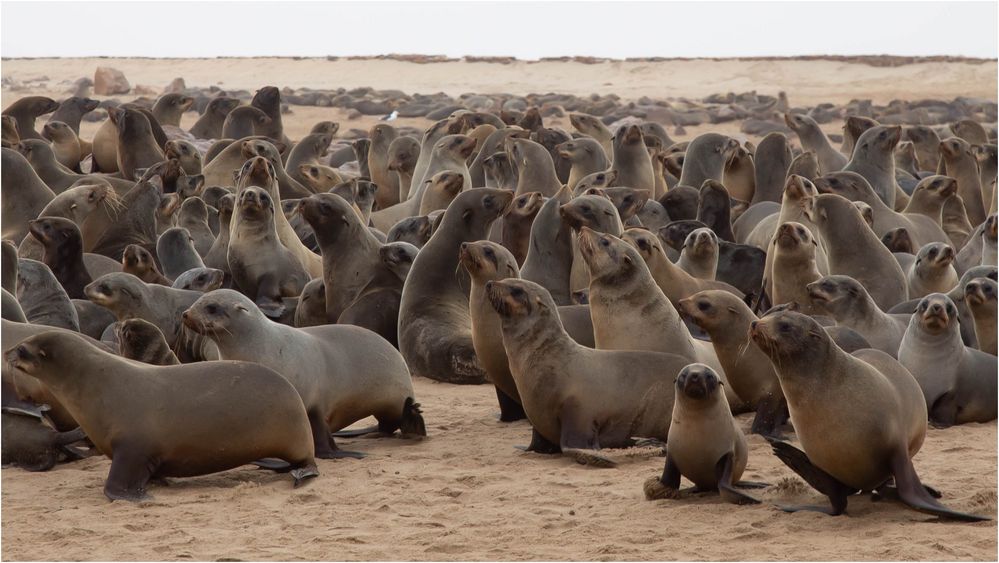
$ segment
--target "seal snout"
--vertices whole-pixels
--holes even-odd
[[[696,400],[703,399],[711,394],[720,384],[718,377],[711,368],[703,364],[690,364],[682,369],[679,374],[676,381],[677,388],[682,392],[683,396]]]

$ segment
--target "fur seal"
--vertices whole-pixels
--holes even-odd
[[[613,155],[613,140],[614,134],[599,118],[589,115],[581,113],[570,113],[569,117],[571,125],[582,134],[592,138],[599,142],[603,147],[606,155]]]
[[[570,173],[567,183],[570,189],[574,189],[580,180],[584,177],[594,173],[604,171],[610,168],[610,163],[601,144],[593,138],[584,137],[562,143],[556,147],[560,154],[571,163]]]
[[[273,86],[265,86],[257,91],[253,97],[250,105],[261,110],[270,118],[270,122],[260,129],[259,134],[282,143],[286,146],[290,144],[288,138],[284,135],[281,108],[281,101],[279,89]]]
[[[908,290],[908,298],[913,299],[921,298],[931,293],[946,293],[955,287],[959,280],[958,275],[953,265],[955,254],[952,247],[943,243],[931,243],[920,248],[911,265],[903,270],[906,275]]]
[[[784,119],[786,123],[798,136],[805,151],[813,151],[817,156],[820,172],[826,174],[842,170],[848,163],[847,157],[832,146],[828,138],[813,118],[803,114],[784,113]]]
[[[940,159],[940,153],[939,148],[940,142],[940,138],[934,129],[930,127],[922,125],[907,126],[903,130],[903,135],[905,139],[912,143],[916,154],[916,160],[920,170],[924,170],[933,171],[937,170]]]
[[[647,191],[651,194],[655,193],[655,178],[652,164],[641,129],[636,125],[620,126],[613,140],[613,168],[617,173],[617,181],[619,185]],[[694,155],[687,159],[699,156],[698,147],[688,148],[687,155]],[[724,154],[725,161],[730,156],[727,148]],[[706,171],[709,164],[699,161],[698,164],[704,165]],[[723,175],[719,174],[717,180],[721,180]],[[691,176],[688,180],[694,181],[695,177]],[[701,183],[697,183],[694,187],[699,187]],[[692,145],[697,142],[696,138]]]
[[[156,247],[156,254],[166,276],[174,280],[181,274],[191,269],[206,267],[195,248],[193,239],[186,229],[178,227],[171,227],[158,237]]]
[[[83,288],[93,280],[84,262],[82,236],[77,225],[68,219],[57,217],[42,217],[29,222],[29,233],[45,247],[42,260],[50,269],[71,299],[79,299],[84,298]]]
[[[842,275],[832,275],[823,277],[807,285],[808,297],[815,306],[832,316],[838,325],[853,329],[866,339],[871,346],[897,358],[899,346],[909,321],[910,314],[888,314],[881,310],[860,283],[851,277]]]
[[[973,279],[965,284],[965,301],[972,314],[974,320],[976,336],[978,341],[978,350],[997,356],[997,281],[984,277]]]
[[[250,106],[241,106],[235,108],[226,115],[221,132],[222,138],[239,139],[256,135],[263,135],[262,131],[266,130],[270,123],[270,119],[266,113],[256,107]]]
[[[789,168],[793,160],[793,154],[783,133],[773,132],[766,135],[757,146],[754,155],[754,161],[756,174],[755,181],[755,191],[750,204],[756,204],[762,202],[780,202],[785,185]]]
[[[61,398],[97,449],[114,460],[103,491],[109,499],[138,501],[147,498],[146,485],[150,479],[173,476],[193,476],[230,469],[262,458],[275,457],[289,463],[295,482],[318,475],[307,417],[297,392],[282,376],[263,366],[241,362],[214,362],[209,365],[152,366],[135,363],[98,349],[79,336],[56,333],[45,333],[25,339],[4,354],[18,372],[41,379]],[[211,369],[212,377],[204,378],[205,369]],[[135,424],[136,416],[147,424]],[[119,405],[112,410],[105,407],[109,404]]]
[[[687,236],[684,242],[680,257],[676,265],[695,278],[713,281],[716,277],[718,263],[719,243],[717,235],[709,228],[702,227],[694,230]]]
[[[571,190],[566,186],[543,204],[537,214],[531,227],[530,245],[521,270],[521,277],[526,280],[533,281],[546,288],[557,305],[567,305],[571,304],[571,292],[570,283],[573,260],[572,237],[572,230],[569,224],[562,220],[561,206],[569,202],[571,198]]]
[[[42,96],[28,96],[19,99],[3,110],[2,115],[11,117],[15,119],[20,139],[43,139],[35,129],[35,121],[39,116],[51,113],[59,108],[59,104],[50,98]]]
[[[704,184],[705,180],[714,180],[720,182],[724,179],[725,165],[739,146],[739,142],[728,136],[716,133],[704,133],[692,140],[686,150],[683,167],[679,181],[679,185],[698,189]]]
[[[2,186],[2,237],[18,243],[27,235],[28,227],[27,221],[35,218],[55,196],[54,192],[42,181],[25,158],[16,150],[0,147],[0,186]]]
[[[926,409],[919,385],[898,361],[878,350],[860,350],[850,355],[841,350],[813,319],[800,313],[783,310],[751,323],[751,338],[774,362],[802,450],[780,441],[772,441],[775,454],[808,483],[830,499],[833,507],[781,507],[784,511],[812,510],[838,516],[845,512],[849,496],[859,491],[884,490],[889,480],[894,476],[896,491],[902,502],[914,509],[947,518],[979,521],[983,518],[953,511],[938,503],[919,481],[911,460],[921,447],[926,431]]]
[[[177,226],[187,230],[191,237],[194,246],[198,254],[203,257],[209,252],[216,238],[209,224],[209,211],[207,205],[199,196],[184,198],[177,213]]]
[[[174,159],[178,160],[185,173],[189,175],[200,175],[202,171],[203,162],[201,154],[195,145],[188,141],[180,139],[172,139],[167,141],[163,148],[166,159]]]
[[[734,199],[747,203],[752,201],[755,190],[755,165],[753,155],[741,145],[733,151],[726,164],[722,182]],[[657,194],[657,198],[663,194]]]
[[[221,287],[224,282],[225,275],[222,270],[206,267],[191,269],[183,273],[175,279],[171,286],[176,289],[190,290],[205,293]]]
[[[85,433],[80,429],[63,432],[56,431],[44,415],[46,408],[36,406],[30,403],[4,405],[2,412],[2,430],[4,437],[0,459],[5,466],[12,465],[32,472],[49,470],[59,461],[81,459],[81,455],[68,445],[86,438]]]
[[[135,276],[146,283],[153,283],[167,286],[171,286],[172,282],[161,273],[153,255],[149,250],[139,245],[131,244],[124,248],[122,256],[122,271]]]
[[[458,251],[461,243],[485,239],[492,223],[506,211],[514,196],[510,192],[486,188],[462,192],[448,207],[439,226],[417,256],[403,290],[399,319],[399,339],[400,349],[413,374],[454,383],[482,383],[484,373],[476,358],[471,340],[471,324],[468,305],[468,282],[455,275],[458,265]]]
[[[969,219],[972,225],[979,225],[985,220],[987,213],[985,207],[986,202],[983,198],[983,189],[979,165],[977,158],[971,144],[955,136],[940,142],[941,161],[944,175],[957,179],[957,193],[963,201]]]
[[[673,387],[671,379],[687,362],[682,356],[658,352],[590,349],[578,344],[570,338],[563,327],[551,296],[541,286],[526,280],[508,279],[487,282],[485,289],[490,302],[501,318],[504,345],[509,359],[510,370],[523,401],[524,410],[534,428],[530,451],[561,453],[581,463],[599,466],[613,466],[613,462],[593,451],[602,448],[626,447],[635,444],[632,435],[666,440],[670,419],[667,411],[673,404]]]
[[[816,249],[818,245],[810,230],[803,224],[792,222],[785,222],[778,227],[771,250],[774,255],[773,259],[771,300],[774,306],[793,302],[798,304],[802,312],[812,315],[816,312],[810,300],[806,286],[821,277],[816,262]]]
[[[934,293],[923,298],[913,314],[899,348],[898,359],[910,371],[922,390],[931,421],[946,425],[996,420],[999,382],[995,376],[997,369],[997,357],[964,345],[961,339],[957,309],[952,300],[944,294]]]
[[[376,265],[374,272],[367,284],[361,289],[356,298],[340,315],[337,320],[337,324],[349,324],[366,328],[380,335],[394,347],[398,348],[398,321],[402,290],[412,264],[419,251],[415,246],[404,242],[396,242],[382,245],[378,250],[381,266]]]
[[[681,475],[693,482],[697,491],[717,489],[724,501],[736,504],[759,504],[760,501],[740,491],[736,487],[747,485],[739,482],[748,461],[748,447],[745,437],[733,418],[725,398],[720,378],[709,366],[695,363],[685,366],[676,377],[675,399],[666,450],[665,466],[661,477],[650,479],[644,486],[647,499],[678,498]]]
[[[907,299],[907,286],[905,276],[896,260],[864,221],[859,212],[847,199],[835,194],[823,194],[815,197],[812,209],[805,211],[807,218],[817,226],[827,254],[830,274],[841,274],[851,276],[863,285],[880,308],[885,310]]]
[[[534,220],[547,199],[539,192],[529,192],[514,198],[511,208],[502,218],[502,244],[512,253],[518,266],[523,265],[530,248],[530,236]]]
[[[388,169],[389,153],[389,148],[394,140],[398,137],[398,133],[394,127],[385,123],[380,123],[371,127],[367,133],[371,141],[371,146],[368,152],[367,164],[371,179],[378,187],[376,199],[378,209],[384,209],[401,201],[400,196],[399,176]]]
[[[159,97],[153,105],[151,112],[158,122],[162,125],[167,125],[179,128],[182,114],[191,108],[194,103],[194,98],[180,93],[168,93]]]
[[[409,371],[400,354],[385,340],[368,330],[348,325],[334,325],[304,328],[295,328],[272,322],[262,315],[246,297],[232,290],[221,289],[206,294],[183,313],[184,325],[216,341],[223,359],[253,362],[279,371],[301,395],[312,431],[316,456],[322,458],[359,457],[356,453],[340,451],[330,434],[372,414],[379,420],[378,431],[390,433],[401,428],[403,432],[425,436],[426,432],[418,404],[413,401],[414,395]]]
[[[547,197],[551,197],[561,188],[562,184],[556,174],[554,162],[550,153],[544,146],[528,139],[518,138],[508,138],[507,143],[507,153],[511,161],[515,164],[518,176],[515,194],[519,196],[532,191],[539,191]]]
[[[226,116],[234,109],[239,106],[240,102],[238,99],[225,97],[218,97],[209,101],[202,114],[189,130],[194,137],[200,139],[219,139],[223,138],[222,131]]]
[[[140,111],[126,108],[122,109],[110,108],[109,115],[117,130],[117,167],[125,179],[132,180],[138,180],[137,170],[150,167],[159,162],[165,160],[165,156],[159,144],[155,139],[149,119]]]
[[[867,130],[858,138],[850,160],[842,170],[859,174],[867,180],[876,194],[890,209],[903,210],[908,199],[898,186],[895,175],[894,151],[901,138],[901,126],[882,126],[878,125]]]
[[[22,258],[18,260],[16,297],[28,322],[35,324],[57,327],[79,332],[79,317],[66,292],[50,269],[42,262]]]
[[[276,210],[274,201],[265,189],[254,186],[248,186],[240,191],[234,212],[234,225],[231,229],[227,255],[229,270],[236,285],[252,299],[270,318],[279,317],[284,311],[283,297],[297,297],[310,278],[308,273],[293,253],[281,244],[275,221]]]
[[[52,149],[57,161],[62,165],[76,173],[80,173],[80,163],[83,157],[80,141],[76,134],[67,124],[57,121],[51,121],[43,125],[42,136],[52,142]]]
[[[399,136],[391,142],[388,150],[386,168],[397,175],[399,187],[399,202],[408,199],[416,164],[420,154],[420,144],[418,140],[409,136]],[[475,179],[473,174],[473,186]]]
[[[697,214],[696,219],[709,227],[720,239],[730,242],[736,242],[732,229],[731,220],[731,198],[729,192],[721,182],[714,180],[705,180],[699,189]]]
[[[79,131],[80,123],[84,115],[98,108],[100,104],[98,100],[77,96],[72,96],[59,103],[59,107],[49,116],[48,122],[53,122],[57,121],[65,123],[79,136]]]
[[[118,351],[119,355],[125,358],[153,365],[178,365],[180,362],[169,346],[160,329],[153,324],[140,318],[133,318],[114,323],[114,328],[119,347]]]
[[[636,248],[639,254],[646,263],[655,282],[674,306],[682,299],[703,290],[716,289],[730,292],[741,298],[743,293],[730,285],[723,282],[696,278],[688,273],[668,259],[662,244],[662,240],[657,235],[641,228],[630,228],[624,232],[621,238]]]

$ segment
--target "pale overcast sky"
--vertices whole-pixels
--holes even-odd
[[[373,55],[391,53],[504,56],[532,59],[551,56],[584,55],[618,58],[654,56],[677,57],[783,56],[818,54],[954,55],[995,58],[997,54],[997,2],[591,2],[343,2],[173,2],[162,3],[58,2],[2,2],[0,51],[3,57],[143,56],[162,57]]]

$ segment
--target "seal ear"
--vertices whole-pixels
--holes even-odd
[[[118,289],[124,294],[132,298],[135,298],[135,295],[129,289],[125,287],[122,287]]]
[[[472,217],[474,213],[471,209],[468,209],[463,212],[462,217],[465,222],[468,222]]]

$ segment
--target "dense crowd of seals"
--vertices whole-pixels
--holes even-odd
[[[567,456],[585,465],[615,466],[600,449],[665,443],[665,471],[645,484],[647,498],[682,498],[681,477],[738,505],[761,502],[744,489],[768,485],[740,481],[752,461],[735,413],[756,412],[751,431],[769,439],[778,458],[832,502],[823,512],[842,514],[851,494],[870,492],[947,519],[983,520],[945,507],[912,467],[930,422],[939,426],[996,420],[996,102],[969,98],[792,107],[786,95],[726,94],[699,100],[621,100],[615,96],[414,95],[364,88],[331,92],[266,87],[255,92],[185,89],[131,101],[24,97],[3,110],[3,462],[38,471],[97,452],[113,459],[104,492],[111,499],[143,500],[151,481],[220,471],[249,463],[292,474],[296,485],[319,474],[315,458],[360,457],[338,448],[334,437],[368,432],[425,437],[426,425],[412,388],[413,375],[459,384],[493,383],[503,421],[527,419],[534,429],[529,451]],[[387,118],[365,132],[319,121],[303,139],[288,139],[282,119],[287,104],[339,107]],[[679,142],[686,126],[739,120],[743,138],[710,131]],[[425,130],[391,125],[396,116],[428,118]],[[93,140],[79,138],[80,121],[103,120]],[[371,415],[378,426],[360,431],[343,429]],[[201,114],[189,131],[179,126],[187,110]],[[572,130],[545,126],[552,117],[568,117]],[[828,135],[820,125],[840,120],[844,134]]]

